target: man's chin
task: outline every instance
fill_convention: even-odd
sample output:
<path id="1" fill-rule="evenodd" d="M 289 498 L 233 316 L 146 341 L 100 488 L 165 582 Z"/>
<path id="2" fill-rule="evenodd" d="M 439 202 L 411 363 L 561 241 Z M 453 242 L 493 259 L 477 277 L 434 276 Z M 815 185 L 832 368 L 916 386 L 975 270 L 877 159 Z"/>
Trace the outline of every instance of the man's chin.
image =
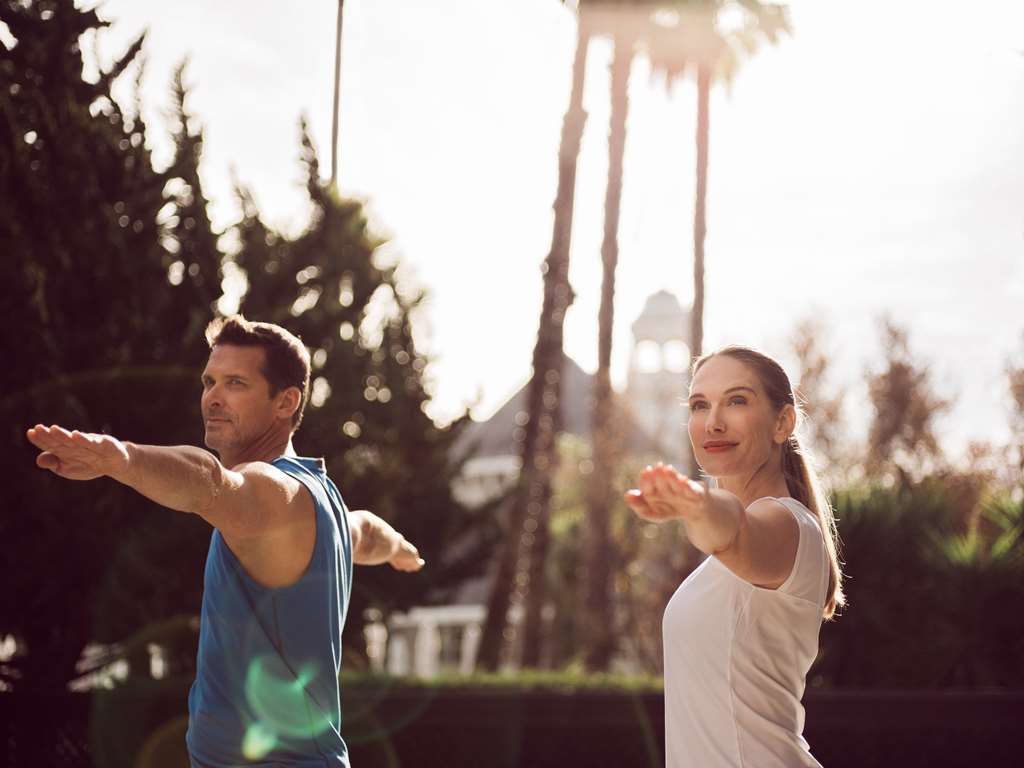
<path id="1" fill-rule="evenodd" d="M 204 436 L 204 445 L 209 449 L 213 451 L 219 452 L 223 449 L 225 441 L 222 435 L 217 434 L 215 430 L 212 434 L 210 429 L 206 429 Z"/>

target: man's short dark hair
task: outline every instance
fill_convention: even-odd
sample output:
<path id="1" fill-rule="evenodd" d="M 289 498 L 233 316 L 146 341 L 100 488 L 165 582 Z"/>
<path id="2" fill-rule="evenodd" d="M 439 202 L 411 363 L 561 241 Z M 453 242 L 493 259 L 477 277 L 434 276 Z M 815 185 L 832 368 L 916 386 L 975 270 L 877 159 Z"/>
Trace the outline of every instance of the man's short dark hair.
<path id="1" fill-rule="evenodd" d="M 264 348 L 266 361 L 261 372 L 268 381 L 271 397 L 290 387 L 297 387 L 301 393 L 300 403 L 292 417 L 293 431 L 299 427 L 309 397 L 310 357 L 308 350 L 299 338 L 280 326 L 269 323 L 250 321 L 241 315 L 237 314 L 224 318 L 216 318 L 206 327 L 205 336 L 211 350 L 219 344 Z"/>

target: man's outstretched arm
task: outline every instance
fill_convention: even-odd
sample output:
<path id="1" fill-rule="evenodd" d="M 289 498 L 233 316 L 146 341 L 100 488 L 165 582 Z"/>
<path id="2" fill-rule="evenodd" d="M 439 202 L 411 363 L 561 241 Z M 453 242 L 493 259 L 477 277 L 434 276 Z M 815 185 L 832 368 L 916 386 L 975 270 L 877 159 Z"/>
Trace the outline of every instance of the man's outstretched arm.
<path id="1" fill-rule="evenodd" d="M 71 432 L 60 427 L 38 425 L 27 432 L 27 439 L 42 451 L 36 459 L 37 465 L 67 479 L 86 480 L 107 476 L 132 488 L 153 501 L 173 510 L 197 514 L 222 531 L 242 537 L 259 534 L 286 520 L 289 511 L 298 498 L 299 484 L 268 466 L 257 463 L 245 465 L 237 471 L 228 470 L 211 452 L 191 446 L 153 446 L 128 443 L 107 435 Z"/>
<path id="2" fill-rule="evenodd" d="M 426 562 L 419 556 L 417 548 L 409 542 L 386 521 L 366 510 L 355 510 L 348 513 L 349 525 L 352 535 L 353 559 L 356 564 L 369 565 L 389 564 L 397 570 L 411 572 L 420 570 Z"/>

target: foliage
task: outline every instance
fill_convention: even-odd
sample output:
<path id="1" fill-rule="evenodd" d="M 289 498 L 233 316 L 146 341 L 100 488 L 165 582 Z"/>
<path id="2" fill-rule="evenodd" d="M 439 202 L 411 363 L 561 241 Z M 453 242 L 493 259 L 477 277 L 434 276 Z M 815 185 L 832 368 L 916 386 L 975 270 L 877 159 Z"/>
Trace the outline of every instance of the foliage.
<path id="1" fill-rule="evenodd" d="M 835 687 L 872 687 L 911 688 L 1015 686 L 1024 685 L 1024 620 L 1015 608 L 1024 600 L 1024 557 L 1020 546 L 1024 524 L 1024 505 L 1006 496 L 977 497 L 973 514 L 963 496 L 950 492 L 957 477 L 931 476 L 919 482 L 893 488 L 878 485 L 841 492 L 834 503 L 845 554 L 847 606 L 842 615 L 823 627 L 819 660 L 811 675 L 811 684 Z M 969 479 L 958 478 L 962 485 L 971 486 Z"/>
<path id="2" fill-rule="evenodd" d="M 1015 467 L 1018 474 L 1018 482 L 1024 489 L 1024 343 L 1021 350 L 1007 361 L 1005 370 L 1010 398 L 1010 423 L 1013 446 L 1016 450 L 1016 456 Z"/>
<path id="3" fill-rule="evenodd" d="M 606 692 L 658 692 L 664 689 L 661 676 L 645 675 L 628 675 L 586 672 L 581 670 L 544 670 L 528 669 L 512 673 L 498 673 L 476 672 L 470 675 L 443 675 L 433 678 L 405 677 L 397 678 L 389 676 L 362 672 L 343 672 L 340 678 L 343 690 L 350 691 L 359 688 L 412 688 L 505 691 L 514 694 L 526 691 L 545 691 L 567 693 L 579 691 Z"/>
<path id="4" fill-rule="evenodd" d="M 656 673 L 662 664 L 661 619 L 665 604 L 680 582 L 679 574 L 693 568 L 693 563 L 679 563 L 679 555 L 689 555 L 682 525 L 643 523 L 618 496 L 610 506 L 608 564 L 611 592 L 606 618 L 612 640 L 611 659 L 631 659 L 626 668 Z M 590 524 L 586 504 L 588 486 L 596 469 L 591 445 L 583 439 L 564 434 L 559 438 L 559 472 L 554 481 L 556 492 L 552 502 L 551 549 L 546 574 L 553 618 L 547 633 L 545 658 L 552 669 L 573 668 L 585 663 L 585 619 L 579 608 L 583 604 L 586 581 L 584 554 L 586 526 Z M 635 457 L 623 460 L 613 473 L 611 487 L 621 489 L 633 485 L 644 463 Z"/>
<path id="5" fill-rule="evenodd" d="M 209 527 L 196 517 L 168 512 L 114 482 L 69 483 L 33 469 L 35 451 L 25 440 L 24 429 L 35 422 L 57 423 L 146 443 L 201 444 L 198 377 L 208 352 L 202 333 L 221 296 L 222 262 L 201 182 L 202 129 L 188 112 L 184 65 L 175 72 L 174 160 L 165 171 L 153 170 L 139 113 L 127 115 L 110 95 L 112 81 L 130 68 L 142 45 L 141 37 L 96 83 L 83 82 L 80 36 L 106 23 L 69 3 L 38 1 L 0 3 L 0 17 L 16 41 L 0 63 L 0 90 L 5 99 L 0 118 L 0 238 L 15 267 L 0 287 L 0 354 L 19 363 L 8 367 L 1 404 L 7 458 L 13 467 L 8 505 L 21 513 L 0 518 L 5 545 L 5 589 L 0 592 L 0 636 L 14 635 L 19 653 L 0 668 L 1 684 L 21 689 L 62 688 L 85 671 L 77 666 L 87 643 L 111 645 L 96 663 L 108 663 L 112 653 L 129 657 L 133 675 L 148 675 L 150 641 L 163 645 L 173 674 L 190 675 L 195 652 L 195 633 L 179 617 L 198 614 Z M 314 350 L 315 399 L 296 440 L 299 452 L 326 456 L 330 471 L 353 506 L 369 506 L 393 522 L 421 548 L 429 567 L 412 578 L 383 568 L 358 570 L 346 644 L 362 648 L 361 619 L 365 606 L 400 607 L 442 598 L 445 590 L 482 567 L 490 542 L 488 508 L 473 513 L 452 500 L 449 483 L 461 465 L 449 450 L 465 420 L 440 428 L 427 415 L 426 359 L 414 346 L 411 316 L 421 296 L 403 296 L 394 279 L 395 265 L 383 266 L 360 203 L 338 199 L 321 183 L 311 142 L 304 132 L 303 153 L 314 217 L 302 236 L 290 242 L 263 226 L 251 196 L 240 190 L 243 217 L 235 229 L 240 249 L 227 266 L 244 271 L 249 283 L 242 307 L 256 319 L 282 322 L 300 334 Z"/>
<path id="6" fill-rule="evenodd" d="M 868 373 L 869 397 L 873 410 L 868 439 L 866 469 L 869 477 L 894 476 L 904 480 L 935 468 L 941 462 L 942 454 L 936 432 L 936 420 L 949 408 L 950 402 L 933 393 L 929 367 L 915 359 L 910 350 L 908 332 L 886 319 L 882 325 L 883 334 L 882 347 L 886 358 L 882 369 Z"/>
<path id="7" fill-rule="evenodd" d="M 328 469 L 351 508 L 371 508 L 416 544 L 429 566 L 413 576 L 386 568 L 357 568 L 345 639 L 347 648 L 364 657 L 363 612 L 370 607 L 386 612 L 438 600 L 462 581 L 479 572 L 496 537 L 491 506 L 470 511 L 452 496 L 451 486 L 462 465 L 451 447 L 468 422 L 467 414 L 445 429 L 435 425 L 425 411 L 429 400 L 424 374 L 428 360 L 414 345 L 412 317 L 424 294 L 408 294 L 396 282 L 395 265 L 385 263 L 378 249 L 384 243 L 371 232 L 361 203 L 339 198 L 320 179 L 318 158 L 304 122 L 302 126 L 302 158 L 312 213 L 307 229 L 293 241 L 269 235 L 244 189 L 239 192 L 244 214 L 237 227 L 241 248 L 232 260 L 249 282 L 240 310 L 250 317 L 283 324 L 301 337 L 313 356 L 312 400 L 295 442 L 299 454 L 326 457 Z"/>
<path id="8" fill-rule="evenodd" d="M 806 318 L 797 325 L 790 342 L 799 366 L 799 375 L 795 383 L 798 400 L 805 418 L 798 426 L 798 434 L 802 444 L 806 441 L 809 451 L 816 459 L 831 487 L 839 487 L 850 474 L 849 469 L 853 459 L 848 448 L 849 440 L 842 418 L 846 390 L 832 386 L 830 378 L 834 350 L 828 342 L 825 329 L 821 321 L 815 318 Z"/>
<path id="9" fill-rule="evenodd" d="M 4 319 L 0 348 L 8 365 L 0 408 L 5 425 L 5 454 L 19 470 L 11 473 L 8 505 L 21 513 L 0 520 L 6 555 L 19 561 L 5 566 L 6 588 L 0 594 L 0 635 L 14 634 L 21 652 L 2 670 L 7 685 L 59 688 L 76 675 L 75 666 L 84 645 L 104 633 L 92 611 L 113 564 L 138 536 L 146 537 L 162 522 L 151 503 L 109 482 L 65 483 L 32 469 L 35 452 L 24 438 L 24 428 L 38 422 L 69 424 L 85 430 L 106 431 L 140 442 L 195 442 L 199 422 L 192 365 L 204 355 L 202 338 L 189 333 L 188 314 L 181 311 L 182 289 L 169 285 L 158 217 L 170 175 L 153 171 L 140 117 L 127 115 L 110 96 L 111 82 L 129 68 L 141 48 L 141 38 L 95 82 L 83 82 L 79 39 L 84 32 L 104 26 L 93 11 L 76 10 L 70 3 L 38 2 L 0 4 L 0 15 L 15 41 L 0 64 L 0 91 L 5 97 L 0 118 L 0 193 L 6 202 L 0 211 L 0 238 L 14 268 L 0 287 L 0 306 Z M 192 578 L 178 583 L 147 582 L 179 607 L 197 596 L 202 567 L 193 520 L 182 517 L 164 530 L 166 546 L 176 547 L 175 568 L 191 569 Z M 213 297 L 218 288 L 216 255 L 196 265 Z M 139 592 L 138 609 L 144 616 L 153 593 L 140 582 L 131 583 Z"/>

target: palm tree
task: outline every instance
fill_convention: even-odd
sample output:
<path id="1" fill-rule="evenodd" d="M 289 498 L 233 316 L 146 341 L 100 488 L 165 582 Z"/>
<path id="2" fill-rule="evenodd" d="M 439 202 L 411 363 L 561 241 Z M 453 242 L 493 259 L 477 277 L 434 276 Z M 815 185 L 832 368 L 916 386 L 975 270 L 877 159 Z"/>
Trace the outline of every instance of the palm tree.
<path id="1" fill-rule="evenodd" d="M 697 88 L 696 165 L 696 187 L 693 235 L 693 267 L 694 297 L 691 318 L 691 354 L 693 360 L 701 355 L 703 346 L 704 275 L 709 137 L 709 97 L 713 81 L 731 81 L 742 61 L 753 56 L 764 42 L 775 43 L 783 33 L 789 33 L 788 9 L 785 5 L 749 0 L 680 0 L 666 5 L 666 12 L 659 15 L 657 23 L 645 40 L 653 71 L 665 75 L 667 87 L 690 72 L 694 72 Z M 691 451 L 690 475 L 696 477 L 699 471 Z M 732 22 L 727 28 L 725 20 Z"/>
<path id="2" fill-rule="evenodd" d="M 335 72 L 333 96 L 331 157 L 331 165 L 330 188 L 337 193 L 337 167 L 340 89 L 341 49 L 344 0 L 338 0 L 336 31 Z"/>
<path id="3" fill-rule="evenodd" d="M 767 15 L 763 34 L 774 35 L 772 10 L 763 10 L 754 2 L 743 4 L 747 17 L 735 40 L 723 33 L 716 21 L 726 4 L 704 0 L 670 3 L 657 0 L 594 0 L 587 5 L 593 10 L 595 33 L 610 32 L 615 44 L 611 82 L 611 122 L 609 132 L 609 165 L 605 205 L 605 227 L 602 247 L 603 279 L 599 317 L 598 368 L 595 378 L 595 398 L 592 421 L 594 468 L 587 496 L 586 590 L 584 605 L 585 665 L 592 670 L 607 669 L 614 651 L 610 581 L 611 566 L 610 513 L 614 498 L 613 481 L 620 431 L 614 422 L 615 410 L 610 380 L 615 278 L 618 256 L 617 232 L 622 188 L 622 167 L 628 106 L 628 77 L 637 42 L 647 45 L 656 71 L 667 70 L 670 80 L 684 73 L 689 63 L 696 68 L 698 87 L 698 167 L 694 230 L 694 275 L 695 293 L 691 347 L 699 355 L 703 340 L 703 287 L 708 131 L 708 97 L 713 74 L 718 70 L 723 77 L 732 73 L 739 58 L 735 51 L 737 44 L 752 53 L 757 36 L 749 21 Z M 673 18 L 687 20 L 684 25 L 671 24 Z"/>
<path id="4" fill-rule="evenodd" d="M 610 369 L 614 320 L 615 275 L 618 262 L 618 231 L 623 181 L 623 163 L 625 150 L 629 76 L 636 49 L 638 31 L 635 22 L 647 14 L 637 14 L 630 8 L 594 3 L 598 8 L 594 31 L 607 31 L 613 39 L 614 51 L 610 69 L 610 115 L 604 229 L 602 247 L 602 286 L 598 322 L 598 366 L 595 376 L 591 429 L 594 469 L 587 487 L 587 521 L 585 532 L 583 619 L 584 661 L 589 670 L 607 670 L 614 648 L 614 629 L 609 619 L 612 548 L 610 538 L 611 507 L 614 502 L 613 476 L 619 453 L 620 432 L 615 421 L 616 411 L 610 377 Z M 645 0 L 628 5 L 645 5 Z"/>
<path id="5" fill-rule="evenodd" d="M 530 593 L 543 600 L 543 565 L 547 544 L 548 518 L 553 471 L 556 459 L 554 442 L 560 409 L 564 317 L 574 297 L 568 278 L 577 163 L 586 116 L 582 106 L 583 89 L 590 32 L 584 14 L 578 16 L 576 50 L 573 65 L 569 106 L 565 115 L 560 142 L 558 187 L 554 204 L 554 220 L 551 247 L 543 266 L 544 297 L 533 358 L 533 372 L 528 391 L 528 419 L 520 449 L 520 475 L 510 510 L 505 539 L 488 599 L 486 616 L 479 646 L 478 666 L 494 672 L 499 666 L 508 611 L 516 591 Z M 540 646 L 538 642 L 524 657 L 524 662 L 538 663 Z"/>

